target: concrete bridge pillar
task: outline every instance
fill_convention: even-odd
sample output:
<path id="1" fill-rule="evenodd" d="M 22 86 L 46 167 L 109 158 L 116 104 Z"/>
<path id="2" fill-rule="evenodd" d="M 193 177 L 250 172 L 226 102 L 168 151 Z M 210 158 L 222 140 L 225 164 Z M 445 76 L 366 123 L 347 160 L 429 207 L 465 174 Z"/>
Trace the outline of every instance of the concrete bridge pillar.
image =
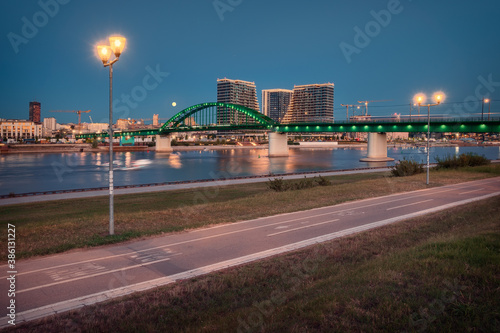
<path id="1" fill-rule="evenodd" d="M 164 136 L 158 135 L 156 135 L 156 146 L 155 151 L 158 152 L 169 153 L 173 152 L 173 150 L 171 146 L 171 136 L 169 135 Z"/>
<path id="2" fill-rule="evenodd" d="M 368 140 L 367 157 L 359 160 L 365 162 L 383 162 L 392 161 L 395 159 L 387 157 L 387 137 L 386 133 L 368 133 Z"/>
<path id="3" fill-rule="evenodd" d="M 271 157 L 287 157 L 289 154 L 287 142 L 287 134 L 285 133 L 280 133 L 272 132 L 270 133 L 269 134 L 269 151 L 268 156 Z"/>

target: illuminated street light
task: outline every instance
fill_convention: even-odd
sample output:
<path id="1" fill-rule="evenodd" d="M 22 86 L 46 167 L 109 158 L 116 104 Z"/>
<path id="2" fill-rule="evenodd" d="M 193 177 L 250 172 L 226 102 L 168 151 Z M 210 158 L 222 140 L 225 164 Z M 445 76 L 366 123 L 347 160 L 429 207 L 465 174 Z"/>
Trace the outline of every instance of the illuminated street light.
<path id="1" fill-rule="evenodd" d="M 113 173 L 113 129 L 112 100 L 113 63 L 117 62 L 126 45 L 126 38 L 119 36 L 111 36 L 109 39 L 109 45 L 104 44 L 97 46 L 98 55 L 105 67 L 109 67 L 109 127 L 108 131 L 109 139 L 109 198 L 110 202 L 109 213 L 109 234 L 114 236 L 114 196 Z M 115 57 L 112 61 L 109 61 L 112 55 L 113 53 Z"/>
<path id="2" fill-rule="evenodd" d="M 487 99 L 483 98 L 482 103 L 482 115 L 481 120 L 483 120 L 484 110 L 484 104 L 487 103 L 489 104 L 488 109 L 488 120 L 490 120 L 490 105 L 491 107 L 490 99 L 486 98 Z"/>
<path id="3" fill-rule="evenodd" d="M 417 106 L 418 104 L 418 115 L 420 118 L 420 105 L 424 103 L 425 103 L 426 99 L 426 95 L 422 93 L 419 93 L 414 96 L 414 102 Z"/>
<path id="4" fill-rule="evenodd" d="M 422 106 L 427 106 L 428 110 L 428 114 L 427 135 L 427 167 L 426 180 L 426 184 L 429 185 L 429 180 L 430 158 L 430 107 L 439 105 L 445 98 L 445 94 L 442 92 L 437 92 L 433 94 L 433 99 L 435 103 L 433 105 L 432 103 L 424 105 Z M 420 107 L 426 100 L 426 96 L 421 93 L 414 96 L 414 100 L 419 106 Z"/>

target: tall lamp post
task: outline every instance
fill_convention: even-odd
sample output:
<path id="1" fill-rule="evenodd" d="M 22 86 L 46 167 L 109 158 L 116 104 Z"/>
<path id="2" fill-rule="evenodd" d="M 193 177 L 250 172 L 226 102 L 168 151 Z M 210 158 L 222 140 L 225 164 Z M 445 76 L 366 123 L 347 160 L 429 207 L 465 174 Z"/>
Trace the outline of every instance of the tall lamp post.
<path id="1" fill-rule="evenodd" d="M 109 137 L 109 199 L 110 203 L 109 208 L 109 235 L 114 235 L 114 196 L 113 173 L 113 127 L 112 100 L 113 65 L 114 63 L 118 61 L 120 56 L 126 45 L 126 38 L 119 36 L 111 36 L 109 39 L 109 45 L 97 45 L 97 51 L 99 56 L 103 63 L 104 67 L 109 67 L 109 127 L 108 131 Z M 115 58 L 110 61 L 111 55 L 114 54 Z"/>
<path id="2" fill-rule="evenodd" d="M 482 113 L 481 120 L 483 120 L 484 114 L 484 104 L 487 103 L 489 104 L 488 109 L 488 120 L 490 120 L 490 106 L 491 104 L 489 99 L 487 98 L 483 98 L 482 101 Z"/>
<path id="3" fill-rule="evenodd" d="M 491 107 L 491 103 L 490 99 L 486 99 L 485 102 L 488 103 L 488 121 L 490 121 Z"/>
<path id="4" fill-rule="evenodd" d="M 416 101 L 419 106 L 427 106 L 428 110 L 427 139 L 427 165 L 426 180 L 426 184 L 429 185 L 429 181 L 430 159 L 430 107 L 439 105 L 443 101 L 445 97 L 444 93 L 440 92 L 433 93 L 433 99 L 435 103 L 423 104 L 427 97 L 423 94 L 418 94 L 414 96 L 414 100 Z"/>

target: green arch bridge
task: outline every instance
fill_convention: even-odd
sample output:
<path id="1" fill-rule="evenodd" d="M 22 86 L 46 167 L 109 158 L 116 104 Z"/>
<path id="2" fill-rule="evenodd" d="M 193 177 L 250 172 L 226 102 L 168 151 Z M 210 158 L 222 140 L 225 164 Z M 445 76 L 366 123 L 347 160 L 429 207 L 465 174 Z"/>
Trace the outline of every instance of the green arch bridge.
<path id="1" fill-rule="evenodd" d="M 353 132 L 370 132 L 374 133 L 391 132 L 427 132 L 427 117 L 414 120 L 403 118 L 397 121 L 393 120 L 376 120 L 349 122 L 348 121 L 331 123 L 310 123 L 280 124 L 258 111 L 240 105 L 214 102 L 194 105 L 183 110 L 172 117 L 159 129 L 146 129 L 117 131 L 113 132 L 113 137 L 127 137 L 159 135 L 167 135 L 173 132 L 197 132 L 221 130 L 265 130 L 278 133 Z M 488 133 L 500 132 L 500 118 L 494 118 L 487 121 L 480 118 L 467 118 L 447 119 L 431 117 L 431 132 Z M 104 137 L 108 136 L 107 130 L 100 133 L 88 133 L 75 135 L 77 139 Z"/>

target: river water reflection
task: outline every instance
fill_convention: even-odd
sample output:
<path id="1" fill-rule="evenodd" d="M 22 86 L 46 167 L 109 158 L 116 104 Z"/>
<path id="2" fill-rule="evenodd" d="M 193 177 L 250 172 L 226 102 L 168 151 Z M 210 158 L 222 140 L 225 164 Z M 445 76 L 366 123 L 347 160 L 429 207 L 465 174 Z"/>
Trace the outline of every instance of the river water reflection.
<path id="1" fill-rule="evenodd" d="M 366 148 L 349 148 L 315 149 L 308 148 L 290 149 L 290 157 L 268 158 L 266 149 L 228 149 L 221 150 L 182 151 L 171 154 L 164 154 L 152 152 L 125 152 L 115 153 L 116 166 L 114 175 L 115 185 L 133 185 L 185 180 L 213 179 L 238 176 L 259 175 L 312 171 L 335 170 L 378 166 L 393 165 L 395 162 L 372 163 L 360 162 L 359 159 L 366 156 Z M 37 153 L 32 154 L 16 154 L 0 155 L 0 195 L 15 193 L 101 187 L 106 187 L 108 180 L 108 155 L 104 153 Z M 432 147 L 430 153 L 432 162 L 436 156 L 443 157 L 468 152 L 474 152 L 490 159 L 500 159 L 500 147 Z M 424 163 L 426 159 L 425 148 L 407 147 L 388 147 L 388 156 L 396 160 L 411 159 Z"/>

